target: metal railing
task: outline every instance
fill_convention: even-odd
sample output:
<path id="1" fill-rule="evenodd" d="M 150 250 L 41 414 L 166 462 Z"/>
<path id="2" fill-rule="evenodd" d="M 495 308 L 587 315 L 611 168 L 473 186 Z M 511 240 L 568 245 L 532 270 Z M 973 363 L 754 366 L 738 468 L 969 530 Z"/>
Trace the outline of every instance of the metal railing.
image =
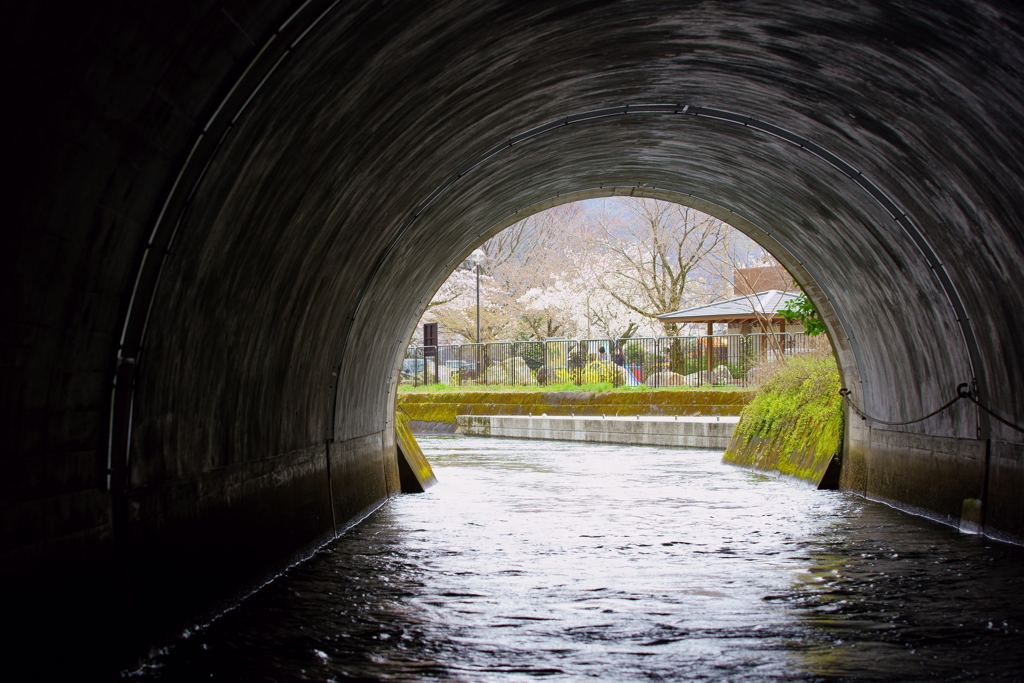
<path id="1" fill-rule="evenodd" d="M 523 386 L 564 384 L 579 385 L 609 383 L 613 386 L 644 386 L 648 387 L 726 385 L 745 387 L 758 383 L 758 367 L 777 358 L 810 351 L 816 344 L 803 333 L 773 333 L 766 334 L 610 339 L 557 339 L 473 344 L 409 347 L 400 375 L 401 382 L 417 386 L 425 384 Z"/>

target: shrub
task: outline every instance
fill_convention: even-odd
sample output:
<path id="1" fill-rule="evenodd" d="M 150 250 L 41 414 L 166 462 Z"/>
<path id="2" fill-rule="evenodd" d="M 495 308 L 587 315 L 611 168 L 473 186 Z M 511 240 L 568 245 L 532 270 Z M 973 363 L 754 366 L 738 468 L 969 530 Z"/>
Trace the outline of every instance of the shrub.
<path id="1" fill-rule="evenodd" d="M 823 348 L 811 353 L 791 357 L 767 367 L 759 391 L 743 411 L 729 450 L 736 458 L 726 455 L 728 459 L 767 459 L 776 462 L 774 467 L 783 473 L 809 479 L 822 473 L 830 458 L 840 452 L 843 433 L 842 398 L 838 392 L 841 386 L 837 365 L 830 351 Z M 750 452 L 743 456 L 740 452 L 752 446 L 760 455 Z"/>
<path id="2" fill-rule="evenodd" d="M 586 365 L 579 374 L 577 381 L 582 384 L 615 383 L 624 384 L 625 380 L 623 376 L 624 372 L 621 367 L 609 362 L 603 361 L 593 361 Z"/>

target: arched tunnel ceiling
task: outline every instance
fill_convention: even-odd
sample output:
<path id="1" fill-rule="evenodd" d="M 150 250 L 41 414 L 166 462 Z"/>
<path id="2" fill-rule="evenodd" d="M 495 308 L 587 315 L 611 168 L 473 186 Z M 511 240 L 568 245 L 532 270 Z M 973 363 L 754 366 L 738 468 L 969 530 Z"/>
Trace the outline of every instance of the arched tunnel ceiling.
<path id="1" fill-rule="evenodd" d="M 990 47 L 958 36 L 955 53 L 936 9 L 915 14 L 860 8 L 847 14 L 805 6 L 797 13 L 772 7 L 723 8 L 713 4 L 683 9 L 618 5 L 559 11 L 521 9 L 506 18 L 508 29 L 494 34 L 497 6 L 456 13 L 449 5 L 396 16 L 394 8 L 331 9 L 255 95 L 218 152 L 196 195 L 165 279 L 157 310 L 175 312 L 154 321 L 143 371 L 140 406 L 162 421 L 179 394 L 163 388 L 179 382 L 185 395 L 223 396 L 225 416 L 235 409 L 234 393 L 208 383 L 229 377 L 254 390 L 274 375 L 285 406 L 259 398 L 247 408 L 277 452 L 322 438 L 351 438 L 381 430 L 391 409 L 383 382 L 439 269 L 508 213 L 558 194 L 608 185 L 667 187 L 719 202 L 780 237 L 798 261 L 811 263 L 859 342 L 858 374 L 865 383 L 861 399 L 872 413 L 900 420 L 925 412 L 974 375 L 1000 374 L 1017 359 L 1003 357 L 1013 336 L 986 329 L 989 349 L 978 353 L 995 367 L 974 369 L 950 300 L 918 245 L 868 194 L 808 150 L 733 122 L 643 114 L 575 123 L 497 153 L 448 184 L 489 149 L 538 125 L 599 108 L 670 102 L 752 115 L 817 142 L 863 171 L 930 233 L 941 262 L 974 312 L 987 306 L 968 290 L 989 285 L 992 272 L 1013 273 L 1020 249 L 984 251 L 996 216 L 980 213 L 979 196 L 996 179 L 973 163 L 954 171 L 948 158 L 961 142 L 1007 135 L 1002 121 L 988 129 L 979 109 L 957 118 L 949 96 L 970 94 L 972 106 L 989 99 L 964 82 Z M 183 351 L 174 329 L 198 332 L 225 309 L 274 312 L 232 324 L 228 345 L 219 324 Z M 926 428 L 952 436 L 974 436 L 976 426 L 965 406 Z M 253 451 L 248 434 L 219 438 L 215 460 L 233 449 Z M 963 59 L 961 76 L 921 67 L 929 55 L 940 61 Z M 299 418 L 295 425 L 256 418 L 265 411 Z M 1001 260 L 980 277 L 973 256 Z M 320 378 L 319 397 L 304 390 L 311 378 Z M 332 373 L 341 373 L 336 416 Z M 1014 158 L 991 159 L 1016 173 Z M 1004 151 L 1020 142 L 1010 135 L 998 146 Z M 210 408 L 193 403 L 196 421 Z M 199 370 L 182 376 L 178 363 Z"/>
<path id="2" fill-rule="evenodd" d="M 776 242 L 822 306 L 836 311 L 831 330 L 856 399 L 872 414 L 897 421 L 927 413 L 976 375 L 992 408 L 1020 423 L 1024 415 L 1020 274 L 1024 268 L 1024 39 L 1024 10 L 1010 2 L 498 2 L 267 2 L 256 3 L 31 4 L 12 12 L 5 64 L 8 99 L 4 189 L 14 229 L 5 231 L 3 322 L 7 547 L 12 566 L 29 567 L 110 542 L 122 489 L 184 481 L 188 476 L 385 433 L 392 408 L 396 360 L 437 280 L 492 229 L 517 213 L 573 193 L 662 192 L 712 203 Z M 807 147 L 737 122 L 679 112 L 685 106 L 752 117 L 816 144 L 854 167 L 907 216 L 928 245 L 924 250 L 869 191 Z M 900 430 L 938 438 L 972 439 L 988 433 L 976 410 L 962 402 L 939 417 Z M 558 126 L 510 147 L 515 136 L 584 112 L 629 106 L 633 112 Z M 993 422 L 992 438 L 1020 444 L 1020 434 Z M 634 112 L 643 105 L 671 105 L 673 113 Z"/>

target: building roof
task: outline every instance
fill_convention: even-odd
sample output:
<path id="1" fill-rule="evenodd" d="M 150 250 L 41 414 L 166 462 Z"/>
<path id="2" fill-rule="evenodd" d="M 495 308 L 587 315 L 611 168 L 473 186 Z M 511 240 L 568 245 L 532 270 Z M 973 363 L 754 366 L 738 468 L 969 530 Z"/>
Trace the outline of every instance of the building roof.
<path id="1" fill-rule="evenodd" d="M 800 294 L 773 290 L 769 290 L 760 293 L 740 296 L 724 301 L 657 316 L 661 320 L 668 322 L 694 323 L 709 322 L 756 322 L 768 315 L 774 320 L 780 319 L 776 311 L 792 299 L 797 298 Z"/>

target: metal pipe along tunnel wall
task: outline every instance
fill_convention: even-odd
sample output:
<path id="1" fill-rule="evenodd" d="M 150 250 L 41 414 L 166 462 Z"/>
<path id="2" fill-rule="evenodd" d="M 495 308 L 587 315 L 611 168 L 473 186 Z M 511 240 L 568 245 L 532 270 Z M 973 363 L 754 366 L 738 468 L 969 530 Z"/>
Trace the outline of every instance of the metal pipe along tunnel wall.
<path id="1" fill-rule="evenodd" d="M 144 640 L 217 605 L 352 523 L 400 489 L 392 417 L 398 359 L 417 316 L 440 281 L 485 235 L 539 208 L 579 197 L 632 193 L 680 201 L 719 216 L 767 245 L 806 287 L 824 314 L 853 401 L 867 413 L 893 423 L 925 415 L 969 383 L 978 401 L 1016 425 L 1024 421 L 1020 272 L 1024 271 L 1023 10 L 1007 2 L 884 3 L 679 2 L 543 3 L 503 2 L 310 2 L 92 4 L 70 10 L 56 3 L 32 2 L 11 15 L 7 68 L 6 185 L 3 412 L 4 573 L 18 581 L 46 587 L 72 630 L 85 631 L 97 609 L 116 616 L 112 633 Z M 1019 543 L 1024 537 L 1024 438 L 962 400 L 939 415 L 909 426 L 888 426 L 848 413 L 842 486 L 921 514 Z"/>

